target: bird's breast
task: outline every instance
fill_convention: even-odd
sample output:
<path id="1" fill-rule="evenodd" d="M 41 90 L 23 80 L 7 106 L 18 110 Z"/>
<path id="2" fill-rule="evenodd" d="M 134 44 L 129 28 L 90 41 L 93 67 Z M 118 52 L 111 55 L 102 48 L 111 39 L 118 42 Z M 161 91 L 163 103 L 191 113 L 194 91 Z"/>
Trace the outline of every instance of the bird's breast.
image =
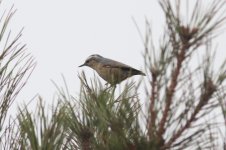
<path id="1" fill-rule="evenodd" d="M 127 78 L 127 75 L 119 68 L 113 68 L 110 66 L 99 66 L 96 70 L 99 75 L 106 81 L 111 84 L 116 84 Z"/>

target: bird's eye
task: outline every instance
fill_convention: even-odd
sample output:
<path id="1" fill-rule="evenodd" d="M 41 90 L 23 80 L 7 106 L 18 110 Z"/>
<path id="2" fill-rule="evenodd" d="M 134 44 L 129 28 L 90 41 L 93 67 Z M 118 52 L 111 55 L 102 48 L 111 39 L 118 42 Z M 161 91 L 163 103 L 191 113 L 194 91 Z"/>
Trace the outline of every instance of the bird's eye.
<path id="1" fill-rule="evenodd" d="M 87 60 L 86 63 L 87 64 L 91 61 L 89 60 Z"/>

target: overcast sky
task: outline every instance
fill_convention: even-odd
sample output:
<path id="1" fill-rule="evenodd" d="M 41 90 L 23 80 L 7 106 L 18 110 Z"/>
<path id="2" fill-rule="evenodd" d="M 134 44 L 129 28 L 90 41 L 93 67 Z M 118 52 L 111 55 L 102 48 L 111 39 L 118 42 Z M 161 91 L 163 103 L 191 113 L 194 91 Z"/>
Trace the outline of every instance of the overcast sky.
<path id="1" fill-rule="evenodd" d="M 143 46 L 132 18 L 133 16 L 144 34 L 144 25 L 145 17 L 151 20 L 155 39 L 157 42 L 161 33 L 163 35 L 164 19 L 163 14 L 157 0 L 70 0 L 10 0 L 4 0 L 1 9 L 9 9 L 12 4 L 17 11 L 12 21 L 11 28 L 13 32 L 17 32 L 23 27 L 25 28 L 23 34 L 22 42 L 27 44 L 27 49 L 34 57 L 37 62 L 37 66 L 30 79 L 20 96 L 20 101 L 29 101 L 37 92 L 50 102 L 56 89 L 51 81 L 52 80 L 63 86 L 61 74 L 64 75 L 72 92 L 79 93 L 79 81 L 77 74 L 83 70 L 92 78 L 93 70 L 86 67 L 81 69 L 77 67 L 82 64 L 89 55 L 93 54 L 97 54 L 120 61 L 139 69 L 143 70 L 143 57 L 142 59 Z M 218 38 L 217 37 L 219 53 L 225 53 L 225 42 L 226 36 L 225 33 Z"/>

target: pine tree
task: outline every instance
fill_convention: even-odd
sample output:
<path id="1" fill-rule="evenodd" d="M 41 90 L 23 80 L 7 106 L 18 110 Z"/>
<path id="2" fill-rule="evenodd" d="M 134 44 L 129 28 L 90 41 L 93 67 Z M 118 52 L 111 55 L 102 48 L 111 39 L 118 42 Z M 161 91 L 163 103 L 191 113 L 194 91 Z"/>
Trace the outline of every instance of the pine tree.
<path id="1" fill-rule="evenodd" d="M 58 90 L 57 105 L 53 106 L 50 112 L 43 102 L 42 98 L 39 97 L 39 104 L 36 111 L 32 113 L 26 107 L 20 108 L 16 124 L 18 128 L 13 130 L 14 135 L 10 149 L 77 149 L 88 150 L 93 149 L 102 150 L 136 150 L 195 149 L 225 149 L 225 134 L 221 135 L 220 131 L 225 128 L 225 124 L 218 122 L 224 120 L 226 108 L 225 103 L 225 80 L 226 60 L 222 62 L 222 65 L 214 66 L 215 51 L 212 48 L 214 38 L 222 31 L 226 17 L 224 13 L 225 5 L 225 0 L 216 0 L 211 2 L 211 4 L 204 8 L 205 4 L 197 0 L 190 14 L 184 15 L 186 12 L 190 12 L 189 6 L 184 9 L 183 4 L 188 5 L 189 2 L 185 3 L 179 0 L 175 1 L 160 0 L 160 5 L 165 16 L 165 25 L 164 34 L 159 43 L 158 48 L 153 44 L 152 29 L 148 20 L 146 20 L 146 31 L 145 35 L 142 39 L 144 46 L 144 59 L 147 78 L 144 80 L 146 97 L 147 101 L 143 104 L 139 96 L 139 88 L 143 84 L 131 82 L 125 85 L 119 94 L 115 87 L 107 87 L 100 82 L 97 76 L 88 81 L 83 71 L 79 76 L 81 83 L 80 95 L 74 96 L 67 87 L 56 86 Z M 199 57 L 198 63 L 194 60 Z M 220 114 L 215 117 L 215 113 Z M 138 30 L 142 37 L 142 33 Z"/>

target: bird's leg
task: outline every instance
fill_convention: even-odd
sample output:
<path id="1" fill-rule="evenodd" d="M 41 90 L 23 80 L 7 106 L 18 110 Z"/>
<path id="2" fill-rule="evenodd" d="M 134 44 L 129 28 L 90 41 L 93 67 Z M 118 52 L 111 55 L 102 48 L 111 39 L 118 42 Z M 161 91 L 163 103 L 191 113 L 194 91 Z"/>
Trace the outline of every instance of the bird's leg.
<path id="1" fill-rule="evenodd" d="M 112 88 L 113 86 L 113 94 L 115 92 L 116 86 L 117 85 L 111 85 Z"/>
<path id="2" fill-rule="evenodd" d="M 115 84 L 110 84 L 111 85 L 109 87 L 105 87 L 107 88 L 103 91 L 106 91 L 111 88 L 113 88 L 113 94 L 115 92 L 116 86 Z M 109 83 L 104 84 L 107 86 L 109 85 Z"/>
<path id="3" fill-rule="evenodd" d="M 111 104 L 114 104 L 114 100 L 115 94 L 116 85 L 111 85 L 110 88 L 112 88 L 111 93 L 110 91 L 111 98 L 112 102 L 111 100 Z"/>
<path id="4" fill-rule="evenodd" d="M 106 91 L 112 87 L 112 86 L 111 84 L 108 88 L 109 83 L 107 83 L 105 84 L 106 88 L 104 91 Z"/>

